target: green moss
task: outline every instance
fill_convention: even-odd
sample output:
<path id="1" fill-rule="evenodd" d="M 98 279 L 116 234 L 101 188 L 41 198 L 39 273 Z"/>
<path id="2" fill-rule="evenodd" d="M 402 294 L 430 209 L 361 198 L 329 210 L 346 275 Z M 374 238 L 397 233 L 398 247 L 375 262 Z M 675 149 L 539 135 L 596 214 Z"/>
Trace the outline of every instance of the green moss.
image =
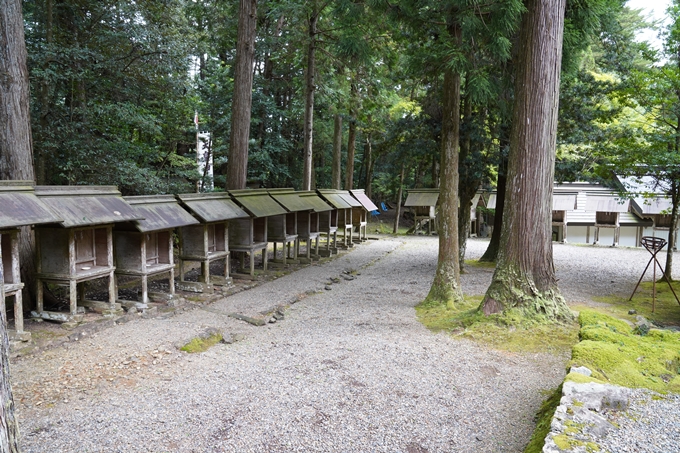
<path id="1" fill-rule="evenodd" d="M 503 314 L 484 316 L 478 309 L 482 296 L 466 296 L 464 300 L 452 307 L 440 304 L 432 303 L 427 300 L 416 307 L 416 311 L 419 321 L 433 331 L 446 331 L 458 336 L 481 342 L 496 348 L 516 352 L 526 351 L 535 352 L 567 353 L 577 341 L 578 324 L 574 323 L 559 324 L 533 319 L 526 319 L 519 310 L 509 310 Z"/>
<path id="2" fill-rule="evenodd" d="M 596 444 L 592 442 L 586 442 L 575 439 L 571 437 L 567 434 L 561 434 L 553 437 L 553 440 L 558 447 L 562 450 L 568 450 L 572 449 L 576 447 L 585 447 L 585 451 L 588 453 L 600 452 L 600 447 Z"/>
<path id="3" fill-rule="evenodd" d="M 562 386 L 560 386 L 543 402 L 535 418 L 537 422 L 536 427 L 529 442 L 525 448 L 523 453 L 541 453 L 543 448 L 545 439 L 549 432 L 552 418 L 556 409 L 559 405 L 562 394 Z"/>
<path id="4" fill-rule="evenodd" d="M 555 437 L 554 435 L 553 440 L 558 447 L 562 450 L 569 450 L 572 446 L 571 439 L 565 434 L 561 434 L 556 436 Z"/>
<path id="5" fill-rule="evenodd" d="M 663 325 L 669 325 L 680 326 L 680 305 L 676 300 L 667 283 L 659 281 L 656 284 L 656 302 L 653 308 L 652 299 L 652 282 L 642 282 L 631 300 L 628 300 L 631 295 L 601 297 L 593 299 L 599 302 L 607 304 L 605 308 L 599 311 L 608 312 L 613 316 L 634 322 L 637 315 L 641 315 L 653 322 Z M 680 282 L 673 282 L 673 287 L 676 293 L 680 297 Z M 631 315 L 627 314 L 631 309 L 636 311 L 637 314 Z"/>
<path id="6" fill-rule="evenodd" d="M 482 268 L 488 268 L 493 269 L 497 266 L 495 262 L 482 261 L 470 259 L 471 260 L 465 260 L 465 265 L 473 267 Z"/>
<path id="7" fill-rule="evenodd" d="M 223 340 L 223 336 L 220 334 L 213 334 L 205 338 L 198 337 L 193 339 L 181 348 L 182 351 L 189 353 L 198 353 L 207 351 L 211 347 Z"/>
<path id="8" fill-rule="evenodd" d="M 579 317 L 581 328 L 579 335 L 582 341 L 573 347 L 570 365 L 585 366 L 593 371 L 592 379 L 633 388 L 648 388 L 660 392 L 680 392 L 680 334 L 652 329 L 644 336 L 636 335 L 627 323 L 593 311 L 582 311 Z M 566 378 L 573 380 L 579 379 L 570 376 Z"/>
<path id="9" fill-rule="evenodd" d="M 582 431 L 585 426 L 585 424 L 581 423 L 577 423 L 569 420 L 565 422 L 565 426 L 564 433 L 568 435 L 579 434 L 577 433 L 583 432 Z"/>
<path id="10" fill-rule="evenodd" d="M 588 383 L 592 382 L 601 383 L 605 383 L 607 382 L 596 378 L 592 376 L 587 376 L 580 373 L 570 373 L 565 377 L 565 381 L 569 381 L 577 383 Z"/>

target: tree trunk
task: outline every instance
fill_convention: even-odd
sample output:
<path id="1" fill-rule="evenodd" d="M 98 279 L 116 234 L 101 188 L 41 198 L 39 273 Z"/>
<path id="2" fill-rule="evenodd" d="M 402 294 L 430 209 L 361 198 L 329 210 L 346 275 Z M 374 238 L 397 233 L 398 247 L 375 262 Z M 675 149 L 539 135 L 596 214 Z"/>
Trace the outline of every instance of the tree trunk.
<path id="1" fill-rule="evenodd" d="M 373 162 L 372 144 L 369 133 L 366 138 L 366 142 L 364 148 L 364 160 L 366 167 L 365 188 L 365 192 L 368 198 L 372 198 L 372 184 Z"/>
<path id="2" fill-rule="evenodd" d="M 500 240 L 501 236 L 504 211 L 507 177 L 508 158 L 505 149 L 508 145 L 507 141 L 501 139 L 501 156 L 498 168 L 497 191 L 493 230 L 489 244 L 485 252 L 479 260 L 481 262 L 496 262 L 500 248 Z"/>
<path id="3" fill-rule="evenodd" d="M 257 20 L 257 0 L 240 0 L 234 78 L 234 89 L 232 101 L 232 114 L 229 156 L 227 164 L 226 189 L 242 189 L 246 187 L 247 177 L 248 151 L 251 117 L 254 50 Z"/>
<path id="4" fill-rule="evenodd" d="M 21 2 L 10 0 L 0 0 L 2 27 L 2 41 L 0 49 L 0 118 L 0 180 L 26 180 L 35 182 L 35 175 L 33 157 L 29 97 L 29 84 Z M 30 227 L 23 227 L 20 236 L 21 279 L 25 286 L 23 291 L 24 301 L 34 301 L 35 282 L 34 233 Z"/>
<path id="5" fill-rule="evenodd" d="M 460 274 L 458 244 L 458 192 L 459 172 L 458 168 L 459 156 L 460 124 L 460 87 L 461 81 L 460 74 L 446 68 L 444 74 L 443 97 L 443 109 L 440 175 L 439 180 L 440 185 L 439 208 L 439 226 L 438 231 L 439 245 L 438 262 L 435 276 L 426 301 L 430 303 L 444 303 L 451 305 L 462 301 L 463 296 L 460 284 Z M 455 45 L 459 47 L 461 40 L 461 32 L 460 25 L 452 22 L 448 26 L 451 38 L 455 41 Z"/>
<path id="6" fill-rule="evenodd" d="M 304 120 L 303 173 L 303 190 L 311 190 L 312 184 L 313 148 L 313 118 L 315 83 L 315 55 L 317 35 L 318 12 L 315 0 L 313 10 L 309 20 L 309 45 L 307 55 L 307 64 L 305 78 L 305 105 Z"/>
<path id="7" fill-rule="evenodd" d="M 671 182 L 671 199 L 672 203 L 671 220 L 671 224 L 669 230 L 668 242 L 667 247 L 665 269 L 665 275 L 668 282 L 673 281 L 673 276 L 672 272 L 674 248 L 677 246 L 675 237 L 678 227 L 678 220 L 680 212 L 678 208 L 678 204 L 680 200 L 680 191 L 678 185 L 675 180 Z"/>
<path id="8" fill-rule="evenodd" d="M 345 190 L 349 190 L 353 189 L 354 163 L 356 147 L 357 123 L 356 107 L 357 89 L 355 84 L 351 84 L 351 98 L 352 106 L 350 109 L 350 119 L 348 131 L 348 136 L 347 159 L 345 179 Z"/>
<path id="9" fill-rule="evenodd" d="M 399 222 L 401 214 L 401 209 L 403 193 L 403 184 L 405 177 L 405 165 L 406 164 L 402 163 L 399 187 L 397 197 L 396 210 L 393 231 L 393 235 L 398 233 Z"/>
<path id="10" fill-rule="evenodd" d="M 333 155 L 332 166 L 331 189 L 341 189 L 341 174 L 342 144 L 342 116 L 339 114 L 335 114 L 334 121 Z"/>
<path id="11" fill-rule="evenodd" d="M 271 87 L 274 70 L 274 61 L 271 57 L 271 50 L 269 50 L 265 56 L 262 87 L 264 99 L 270 99 L 271 95 Z M 260 144 L 260 148 L 263 148 L 265 144 L 267 134 L 266 134 L 268 123 L 268 110 L 263 107 L 260 116 L 260 123 L 258 127 L 258 136 Z M 277 21 L 276 28 L 273 35 L 276 39 L 280 38 L 284 22 L 285 16 L 281 15 Z"/>
<path id="12" fill-rule="evenodd" d="M 7 322 L 5 310 L 3 309 L 0 314 L 0 365 L 2 369 L 0 377 L 0 400 L 2 403 L 0 409 L 0 452 L 19 452 L 19 435 L 18 422 L 14 416 L 15 411 L 12 390 L 10 380 L 9 351 L 10 353 L 9 342 L 6 326 Z M 5 296 L 4 287 L 1 282 L 5 279 L 1 262 L 2 254 L 0 250 L 0 298 L 4 301 Z"/>
<path id="13" fill-rule="evenodd" d="M 467 241 L 469 235 L 471 214 L 471 205 L 479 183 L 478 181 L 472 181 L 466 166 L 466 160 L 472 151 L 471 124 L 473 120 L 472 107 L 472 103 L 468 97 L 463 101 L 464 107 L 464 115 L 461 121 L 463 125 L 467 125 L 461 134 L 459 160 L 459 176 L 458 191 L 460 203 L 458 223 L 459 261 L 460 272 L 465 273 L 464 263 Z"/>
<path id="14" fill-rule="evenodd" d="M 29 85 L 27 65 L 27 56 L 24 35 L 24 25 L 20 0 L 0 0 L 0 179 L 16 179 L 35 180 L 33 162 L 29 102 Z M 0 364 L 1 368 L 0 381 L 0 452 L 19 452 L 19 434 L 18 423 L 14 415 L 14 404 L 10 379 L 9 356 L 9 342 L 7 334 L 6 314 L 4 308 L 0 314 Z M 33 241 L 28 229 L 24 227 L 21 242 L 21 260 L 33 255 Z M 2 258 L 0 253 L 0 297 L 4 304 L 4 275 L 2 269 Z M 26 265 L 34 265 L 32 259 Z"/>
<path id="15" fill-rule="evenodd" d="M 508 174 L 507 209 L 504 215 L 501 236 L 502 246 L 492 282 L 480 307 L 486 315 L 514 309 L 529 317 L 540 316 L 555 320 L 573 318 L 557 287 L 553 262 L 551 220 L 559 88 L 565 6 L 565 0 L 529 0 L 522 23 L 516 80 Z"/>
<path id="16" fill-rule="evenodd" d="M 49 115 L 51 108 L 49 97 L 50 84 L 46 76 L 40 83 L 40 116 L 39 120 L 40 126 L 40 137 L 44 137 L 49 127 Z M 43 185 L 47 183 L 46 166 L 46 161 L 45 138 L 37 140 L 40 145 L 39 149 L 33 149 L 36 153 L 36 176 L 38 184 Z M 45 13 L 46 17 L 45 24 L 45 38 L 47 47 L 50 48 L 53 42 L 53 0 L 45 0 Z M 50 63 L 50 58 L 47 58 L 43 65 L 43 70 L 47 71 Z"/>

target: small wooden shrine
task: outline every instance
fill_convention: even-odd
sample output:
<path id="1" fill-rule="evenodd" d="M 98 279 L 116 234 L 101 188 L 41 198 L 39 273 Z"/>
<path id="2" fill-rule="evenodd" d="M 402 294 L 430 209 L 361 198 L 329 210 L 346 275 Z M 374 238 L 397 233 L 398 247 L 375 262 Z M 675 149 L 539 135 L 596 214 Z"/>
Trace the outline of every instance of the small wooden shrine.
<path id="1" fill-rule="evenodd" d="M 310 214 L 314 208 L 308 201 L 292 188 L 282 189 L 268 189 L 269 195 L 288 211 L 285 217 L 285 224 L 284 226 L 283 216 L 274 216 L 269 218 L 268 233 L 270 242 L 278 237 L 280 242 L 290 243 L 291 236 L 295 236 L 293 247 L 293 258 L 299 262 L 304 261 L 308 262 L 310 258 L 311 241 L 309 231 L 309 218 Z M 306 240 L 307 252 L 305 257 L 299 257 L 300 240 Z M 290 250 L 284 250 L 284 265 L 286 262 L 286 257 L 290 254 Z M 317 248 L 318 246 L 318 231 L 317 233 Z"/>
<path id="2" fill-rule="evenodd" d="M 585 210 L 589 212 L 595 212 L 595 223 L 594 244 L 599 244 L 600 228 L 609 228 L 614 229 L 613 240 L 612 246 L 617 246 L 619 242 L 620 232 L 620 214 L 628 212 L 630 200 L 621 199 L 613 193 L 588 193 L 587 196 Z"/>
<path id="3" fill-rule="evenodd" d="M 349 191 L 354 198 L 360 203 L 361 207 L 353 207 L 353 219 L 355 227 L 358 229 L 358 241 L 362 242 L 367 240 L 367 232 L 368 216 L 370 212 L 377 211 L 378 207 L 371 201 L 365 193 L 364 189 L 354 189 Z"/>
<path id="4" fill-rule="evenodd" d="M 330 237 L 337 234 L 337 211 L 319 197 L 315 191 L 299 191 L 298 194 L 301 199 L 311 207 L 311 210 L 298 212 L 298 247 L 301 240 L 305 240 L 307 244 L 307 253 L 303 260 L 318 260 L 320 257 L 319 244 L 319 240 L 321 229 L 321 219 L 324 219 L 325 230 L 328 240 L 326 254 L 330 257 L 331 249 L 330 245 L 331 243 Z M 311 242 L 314 241 L 314 253 L 311 252 Z M 334 217 L 331 216 L 332 211 L 336 213 Z M 297 254 L 300 260 L 300 254 L 298 249 Z M 333 228 L 333 221 L 336 223 Z"/>
<path id="5" fill-rule="evenodd" d="M 263 270 L 267 270 L 267 242 L 274 242 L 275 252 L 277 242 L 282 242 L 285 261 L 285 247 L 291 240 L 294 244 L 297 235 L 285 235 L 282 230 L 278 232 L 282 235 L 274 240 L 268 237 L 268 222 L 271 217 L 280 216 L 281 228 L 285 220 L 286 210 L 269 195 L 266 190 L 256 189 L 229 190 L 235 202 L 249 214 L 249 218 L 239 219 L 233 224 L 237 227 L 230 230 L 230 238 L 232 250 L 242 252 L 240 269 L 244 270 L 244 256 L 247 252 L 249 256 L 250 275 L 254 277 L 254 253 L 262 251 Z"/>
<path id="6" fill-rule="evenodd" d="M 335 239 L 336 247 L 349 248 L 353 246 L 352 233 L 353 228 L 352 215 L 352 205 L 346 200 L 343 194 L 349 196 L 348 192 L 334 189 L 316 189 L 319 196 L 336 210 L 337 214 L 337 230 L 343 233 L 342 243 L 338 243 Z M 325 226 L 322 218 L 321 231 L 324 232 Z M 330 235 L 327 239 L 330 240 Z"/>
<path id="7" fill-rule="evenodd" d="M 123 198 L 115 186 L 36 186 L 35 194 L 55 213 L 64 219 L 58 223 L 36 227 L 37 275 L 36 310 L 32 316 L 44 319 L 62 321 L 72 321 L 77 320 L 78 303 L 106 314 L 114 314 L 121 311 L 120 305 L 115 303 L 116 291 L 115 286 L 112 230 L 115 223 L 142 220 Z M 69 315 L 45 311 L 43 305 L 44 287 L 46 283 L 69 287 Z M 85 301 L 85 282 L 108 277 L 108 302 Z"/>
<path id="8" fill-rule="evenodd" d="M 552 221 L 553 233 L 553 240 L 557 242 L 567 243 L 567 213 L 575 210 L 576 208 L 577 193 L 560 193 L 558 194 L 553 194 Z"/>
<path id="9" fill-rule="evenodd" d="M 175 270 L 173 247 L 173 232 L 175 228 L 200 224 L 197 220 L 188 212 L 180 206 L 173 195 L 156 195 L 154 196 L 133 196 L 124 198 L 130 205 L 135 213 L 143 219 L 130 222 L 116 224 L 114 228 L 114 254 L 116 269 L 115 273 L 116 277 L 123 276 L 141 277 L 141 302 L 145 304 L 149 302 L 148 281 L 150 277 L 168 274 L 169 286 L 169 295 L 175 294 L 175 286 L 174 282 Z"/>
<path id="10" fill-rule="evenodd" d="M 0 181 L 0 301 L 2 305 L 2 310 L 6 312 L 6 298 L 13 298 L 14 329 L 8 329 L 9 340 L 16 340 L 29 341 L 31 332 L 24 332 L 24 320 L 22 290 L 25 286 L 20 277 L 20 254 L 19 249 L 20 227 L 24 226 L 58 222 L 62 220 L 56 215 L 34 195 L 33 181 Z"/>
<path id="11" fill-rule="evenodd" d="M 422 229 L 427 225 L 427 230 L 428 234 L 432 234 L 433 226 L 436 221 L 436 207 L 439 195 L 439 189 L 435 188 L 431 189 L 420 188 L 422 189 L 412 189 L 408 191 L 408 196 L 403 206 L 409 207 L 414 217 L 414 233 Z"/>
<path id="12" fill-rule="evenodd" d="M 232 281 L 229 274 L 230 245 L 229 241 L 230 229 L 238 228 L 238 221 L 248 218 L 248 214 L 239 207 L 232 199 L 229 194 L 221 192 L 176 195 L 182 205 L 201 222 L 197 225 L 188 225 L 179 228 L 180 245 L 179 256 L 180 285 L 182 289 L 199 292 L 212 290 L 211 283 L 228 284 Z M 198 283 L 185 280 L 185 262 L 201 262 L 201 268 Z M 219 260 L 224 260 L 224 277 L 211 280 L 210 263 Z"/>
<path id="13" fill-rule="evenodd" d="M 659 195 L 648 197 L 637 197 L 631 201 L 631 210 L 639 217 L 643 219 L 650 219 L 653 223 L 652 227 L 654 231 L 669 231 L 671 226 L 671 219 L 672 203 L 670 198 L 666 196 Z"/>

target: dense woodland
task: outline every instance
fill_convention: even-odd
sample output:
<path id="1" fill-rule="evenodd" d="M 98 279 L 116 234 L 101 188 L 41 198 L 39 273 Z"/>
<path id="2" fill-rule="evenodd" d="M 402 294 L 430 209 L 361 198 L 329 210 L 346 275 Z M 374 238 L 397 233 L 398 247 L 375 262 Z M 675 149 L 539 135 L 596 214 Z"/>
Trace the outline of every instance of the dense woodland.
<path id="1" fill-rule="evenodd" d="M 447 5 L 441 2 L 385 1 L 311 1 L 277 0 L 258 3 L 252 94 L 253 99 L 248 156 L 248 182 L 269 187 L 302 187 L 305 103 L 310 45 L 314 49 L 313 148 L 313 186 L 331 187 L 334 143 L 342 145 L 342 186 L 364 187 L 377 198 L 394 200 L 403 165 L 405 187 L 426 187 L 437 185 L 442 117 L 443 70 L 448 64 L 461 70 L 461 187 L 473 190 L 481 184 L 493 187 L 507 143 L 511 118 L 513 63 L 522 2 L 498 1 L 472 6 L 462 13 L 460 46 L 446 40 Z M 37 183 L 42 184 L 117 184 L 124 194 L 192 192 L 201 178 L 195 163 L 194 112 L 198 112 L 199 128 L 211 134 L 210 148 L 215 161 L 215 187 L 224 187 L 230 137 L 239 2 L 174 0 L 148 1 L 31 0 L 23 2 L 31 88 L 31 112 Z M 596 167 L 621 150 L 620 141 L 650 140 L 627 127 L 650 101 L 634 84 L 650 85 L 654 61 L 672 63 L 632 40 L 643 21 L 620 0 L 591 0 L 567 4 L 557 175 L 561 181 L 597 177 Z"/>

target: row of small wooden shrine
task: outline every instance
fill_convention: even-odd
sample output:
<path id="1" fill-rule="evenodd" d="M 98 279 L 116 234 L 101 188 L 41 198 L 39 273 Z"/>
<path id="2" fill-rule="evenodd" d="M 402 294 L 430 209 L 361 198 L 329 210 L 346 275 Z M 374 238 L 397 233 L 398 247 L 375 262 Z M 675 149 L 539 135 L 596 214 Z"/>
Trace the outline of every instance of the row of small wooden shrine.
<path id="1" fill-rule="evenodd" d="M 611 242 L 612 245 L 640 246 L 640 237 L 645 236 L 657 236 L 667 238 L 670 222 L 670 200 L 661 194 L 649 196 L 650 189 L 636 185 L 631 181 L 621 179 L 622 185 L 632 192 L 630 196 L 624 197 L 618 192 L 598 184 L 586 183 L 575 183 L 555 184 L 553 192 L 553 206 L 552 215 L 553 239 L 558 242 L 591 243 L 595 244 Z M 436 219 L 436 206 L 439 194 L 438 189 L 414 189 L 408 192 L 408 196 L 404 205 L 413 211 L 416 225 L 425 225 L 429 232 Z M 494 224 L 492 217 L 479 216 L 478 207 L 494 209 L 496 205 L 496 192 L 485 193 L 481 191 L 474 197 L 471 210 L 471 233 L 480 236 L 485 226 Z"/>
<path id="2" fill-rule="evenodd" d="M 198 291 L 208 290 L 212 284 L 230 283 L 229 262 L 231 252 L 240 252 L 240 269 L 254 276 L 256 253 L 261 253 L 263 270 L 268 269 L 267 245 L 274 243 L 274 265 L 285 265 L 290 262 L 307 262 L 367 240 L 367 214 L 378 209 L 362 190 L 343 191 L 337 190 L 295 191 L 291 189 L 234 190 L 223 193 L 212 193 L 123 197 L 115 186 L 35 186 L 29 181 L 0 181 L 0 282 L 0 297 L 5 311 L 5 297 L 14 298 L 14 338 L 27 340 L 23 320 L 22 283 L 20 279 L 19 248 L 20 226 L 34 226 L 36 245 L 36 308 L 32 315 L 42 319 L 67 321 L 79 319 L 78 307 L 93 302 L 85 301 L 85 282 L 98 279 L 108 279 L 108 303 L 104 314 L 120 312 L 117 283 L 118 276 L 130 276 L 141 279 L 141 303 L 149 303 L 148 278 L 168 274 L 170 295 L 175 293 L 175 268 L 173 248 L 173 231 L 178 230 L 179 285 L 183 289 Z M 69 314 L 44 310 L 44 284 L 53 284 L 68 288 Z M 186 263 L 200 264 L 198 282 L 185 280 Z M 224 275 L 210 276 L 210 263 L 224 260 Z M 281 245 L 281 259 L 278 258 L 277 245 Z M 247 255 L 250 266 L 243 266 Z M 301 241 L 307 245 L 302 254 Z"/>

